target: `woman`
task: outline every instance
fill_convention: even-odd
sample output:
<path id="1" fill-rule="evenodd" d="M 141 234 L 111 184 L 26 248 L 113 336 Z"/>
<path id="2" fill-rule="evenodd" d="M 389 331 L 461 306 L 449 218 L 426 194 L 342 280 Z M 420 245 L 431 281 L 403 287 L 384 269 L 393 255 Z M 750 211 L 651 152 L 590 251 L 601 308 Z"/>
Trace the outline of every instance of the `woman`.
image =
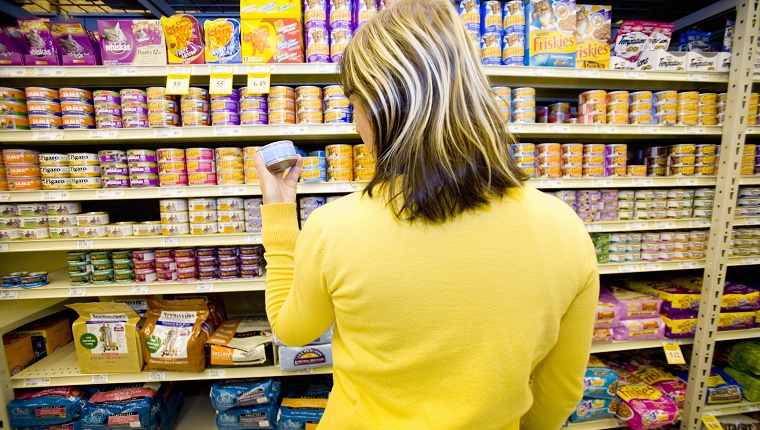
<path id="1" fill-rule="evenodd" d="M 335 323 L 333 349 L 335 382 L 320 429 L 559 429 L 581 398 L 598 292 L 598 274 L 593 246 L 581 221 L 565 203 L 522 183 L 526 178 L 507 153 L 509 137 L 486 78 L 454 7 L 445 0 L 402 0 L 366 22 L 345 50 L 340 81 L 352 102 L 358 132 L 377 157 L 376 176 L 362 193 L 354 193 L 315 210 L 299 233 L 296 212 L 296 181 L 301 169 L 301 159 L 285 178 L 270 175 L 259 155 L 256 159 L 264 199 L 262 232 L 268 264 L 266 299 L 268 317 L 277 336 L 288 346 L 310 343 Z"/>

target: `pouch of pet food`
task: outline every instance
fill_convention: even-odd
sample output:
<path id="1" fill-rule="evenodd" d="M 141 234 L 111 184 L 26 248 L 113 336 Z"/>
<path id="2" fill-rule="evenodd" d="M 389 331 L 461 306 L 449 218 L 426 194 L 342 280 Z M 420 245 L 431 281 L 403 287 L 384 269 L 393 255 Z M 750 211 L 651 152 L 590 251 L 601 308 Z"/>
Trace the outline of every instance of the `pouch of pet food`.
<path id="1" fill-rule="evenodd" d="M 25 48 L 25 65 L 58 65 L 59 61 L 55 44 L 54 39 L 48 27 L 49 22 L 49 18 L 19 18 L 18 24 L 25 42 L 24 50 Z"/>
<path id="2" fill-rule="evenodd" d="M 21 394 L 10 402 L 7 407 L 10 428 L 43 426 L 61 424 L 71 421 L 77 418 L 86 402 L 86 393 L 76 388 L 64 387 L 55 387 Z"/>
<path id="3" fill-rule="evenodd" d="M 76 22 L 53 22 L 48 25 L 56 44 L 59 54 L 61 65 L 94 65 L 98 64 L 94 49 L 85 30 L 81 24 Z"/>
<path id="4" fill-rule="evenodd" d="M 158 370 L 200 372 L 204 370 L 206 365 L 205 352 L 205 343 L 211 333 L 211 328 L 207 323 L 209 316 L 209 311 L 204 300 L 162 300 L 151 297 L 148 298 L 149 309 L 145 324 L 141 331 L 141 339 L 145 364 L 145 370 Z"/>
<path id="5" fill-rule="evenodd" d="M 570 422 L 582 422 L 605 418 L 609 418 L 614 416 L 617 408 L 617 399 L 607 399 L 583 398 L 569 418 Z"/>
<path id="6" fill-rule="evenodd" d="M 224 411 L 218 411 L 216 418 L 216 423 L 219 430 L 233 430 L 256 429 L 272 429 L 277 428 L 277 409 L 276 405 L 265 405 L 263 406 L 236 408 Z"/>
<path id="7" fill-rule="evenodd" d="M 16 42 L 5 30 L 5 28 L 0 28 L 0 65 L 5 66 L 24 65 L 24 56 L 22 48 L 18 46 Z"/>
<path id="8" fill-rule="evenodd" d="M 621 320 L 618 327 L 613 328 L 613 339 L 618 341 L 629 340 L 659 339 L 664 337 L 665 325 L 661 317 L 658 316 L 653 318 L 629 320 Z"/>
<path id="9" fill-rule="evenodd" d="M 238 20 L 229 18 L 220 18 L 213 20 L 208 20 L 204 23 L 205 35 L 205 62 L 211 64 L 232 63 L 236 64 L 241 62 L 241 41 L 240 24 Z"/>
<path id="10" fill-rule="evenodd" d="M 245 366 L 262 365 L 266 363 L 274 364 L 273 339 L 270 325 L 266 317 L 248 317 L 246 318 L 235 318 L 222 323 L 209 339 L 206 344 L 207 354 L 210 359 L 210 365 Z"/>
<path id="11" fill-rule="evenodd" d="M 618 381 L 618 377 L 616 373 L 595 356 L 591 355 L 584 377 L 584 387 L 583 398 L 614 399 L 616 396 Z"/>
<path id="12" fill-rule="evenodd" d="M 616 416 L 625 421 L 628 426 L 635 430 L 644 430 L 661 427 L 676 422 L 679 416 L 679 410 L 676 404 L 669 399 L 653 386 L 644 384 L 638 385 L 623 385 L 618 388 L 618 395 L 621 401 L 617 406 Z"/>
<path id="13" fill-rule="evenodd" d="M 205 63 L 203 36 L 202 28 L 194 16 L 185 14 L 177 14 L 170 17 L 162 17 L 161 20 L 166 40 L 168 59 L 168 64 L 201 64 Z"/>
<path id="14" fill-rule="evenodd" d="M 211 396 L 212 404 L 215 409 L 222 411 L 238 407 L 244 407 L 268 404 L 276 404 L 281 390 L 281 384 L 278 379 L 268 378 L 253 378 L 249 379 L 228 380 L 212 384 L 210 396 Z"/>
<path id="15" fill-rule="evenodd" d="M 614 286 L 607 287 L 621 306 L 621 320 L 630 319 L 639 319 L 655 317 L 659 315 L 662 300 L 650 296 L 642 293 L 632 291 Z"/>
<path id="16" fill-rule="evenodd" d="M 82 410 L 82 419 L 85 430 L 106 430 L 111 428 L 123 426 L 131 428 L 139 428 L 146 429 L 158 426 L 157 413 L 163 405 L 163 388 L 161 383 L 145 383 L 147 384 L 123 387 L 97 393 L 92 396 Z"/>
<path id="17" fill-rule="evenodd" d="M 126 304 L 109 302 L 74 303 L 67 306 L 79 313 L 79 318 L 74 322 L 72 328 L 80 370 L 82 374 L 135 373 L 141 372 L 143 362 L 137 326 L 140 317 Z"/>

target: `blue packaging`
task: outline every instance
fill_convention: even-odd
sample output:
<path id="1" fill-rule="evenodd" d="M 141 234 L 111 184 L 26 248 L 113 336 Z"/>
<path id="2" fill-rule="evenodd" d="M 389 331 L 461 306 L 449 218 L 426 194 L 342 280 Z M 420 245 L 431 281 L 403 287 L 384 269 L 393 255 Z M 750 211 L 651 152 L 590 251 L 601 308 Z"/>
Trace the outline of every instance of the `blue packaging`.
<path id="1" fill-rule="evenodd" d="M 241 37 L 240 24 L 237 19 L 225 18 L 208 20 L 204 23 L 205 31 L 205 62 L 208 64 L 237 64 L 241 63 Z"/>
<path id="2" fill-rule="evenodd" d="M 708 381 L 706 404 L 721 404 L 738 402 L 742 400 L 742 385 L 732 377 L 717 367 L 713 367 Z M 684 366 L 682 371 L 674 374 L 684 382 L 688 382 L 688 369 Z"/>
<path id="3" fill-rule="evenodd" d="M 272 429 L 276 428 L 277 418 L 277 409 L 276 405 L 265 405 L 267 406 L 236 408 L 218 412 L 216 418 L 216 423 L 219 430 L 233 430 L 256 429 Z"/>
<path id="4" fill-rule="evenodd" d="M 34 426 L 30 426 L 18 428 L 16 430 L 83 430 L 82 422 L 77 419 L 77 420 L 62 424 L 48 425 Z"/>
<path id="5" fill-rule="evenodd" d="M 524 40 L 524 25 L 523 28 L 515 29 L 515 27 L 510 27 L 510 29 L 504 31 L 502 42 L 502 60 L 500 64 L 510 66 L 523 66 L 525 62 L 524 55 L 525 50 L 524 49 L 525 45 Z"/>
<path id="6" fill-rule="evenodd" d="M 617 401 L 614 399 L 602 399 L 584 398 L 579 404 L 569 418 L 570 422 L 582 422 L 605 418 L 610 418 L 616 415 Z"/>
<path id="7" fill-rule="evenodd" d="M 325 168 L 316 168 L 318 169 L 302 170 L 300 177 L 302 181 L 307 182 L 323 182 L 327 180 L 327 174 Z"/>
<path id="8" fill-rule="evenodd" d="M 595 356 L 591 356 L 589 360 L 589 364 L 584 376 L 584 389 L 583 398 L 606 399 L 613 399 L 616 397 L 618 381 L 618 375 L 613 370 L 608 367 Z"/>
<path id="9" fill-rule="evenodd" d="M 525 66 L 563 67 L 575 68 L 576 46 L 575 29 L 576 21 L 575 0 L 545 0 L 541 1 L 525 1 Z"/>
<path id="10" fill-rule="evenodd" d="M 679 41 L 679 51 L 684 52 L 684 51 L 693 52 L 711 52 L 710 41 L 710 32 L 695 30 L 686 30 L 680 34 Z"/>
<path id="11" fill-rule="evenodd" d="M 326 151 L 320 150 L 316 150 L 318 151 L 310 151 L 308 154 L 308 156 L 315 156 L 325 158 L 326 156 Z"/>
<path id="12" fill-rule="evenodd" d="M 126 387 L 94 394 L 87 402 L 83 408 L 81 418 L 84 430 L 106 430 L 112 427 L 123 426 L 142 428 L 156 427 L 158 423 L 156 415 L 163 405 L 165 392 L 161 383 L 145 383 L 147 384 Z"/>
<path id="13" fill-rule="evenodd" d="M 86 393 L 80 389 L 65 387 L 56 387 L 28 393 L 18 396 L 7 405 L 10 428 L 29 427 L 43 427 L 47 425 L 64 424 L 77 418 L 86 402 Z"/>
<path id="14" fill-rule="evenodd" d="M 497 32 L 503 30 L 503 15 L 501 2 L 497 0 L 485 0 L 480 3 L 480 29 L 481 33 Z"/>
<path id="15" fill-rule="evenodd" d="M 480 30 L 480 0 L 462 0 L 457 2 L 457 6 L 459 14 L 467 30 Z"/>
<path id="16" fill-rule="evenodd" d="M 314 425 L 318 424 L 321 419 L 325 409 L 298 409 L 282 406 L 280 412 L 278 426 L 279 429 L 305 429 Z"/>
<path id="17" fill-rule="evenodd" d="M 276 404 L 281 388 L 281 384 L 278 379 L 266 378 L 253 378 L 251 379 L 245 379 L 231 380 L 220 382 L 216 382 L 212 385 L 210 394 L 213 407 L 219 411 L 223 411 L 238 407 L 245 407 L 255 405 Z"/>
<path id="18" fill-rule="evenodd" d="M 500 28 L 498 31 L 481 33 L 481 54 L 482 64 L 487 65 L 499 65 L 502 61 L 502 46 L 503 38 L 502 31 Z"/>

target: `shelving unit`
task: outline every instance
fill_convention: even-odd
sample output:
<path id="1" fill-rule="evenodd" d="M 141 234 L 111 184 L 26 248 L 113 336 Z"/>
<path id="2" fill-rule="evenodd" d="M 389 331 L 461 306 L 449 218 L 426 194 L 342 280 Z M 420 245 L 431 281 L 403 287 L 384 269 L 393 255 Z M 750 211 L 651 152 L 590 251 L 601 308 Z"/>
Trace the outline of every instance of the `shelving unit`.
<path id="1" fill-rule="evenodd" d="M 105 250 L 139 248 L 153 248 L 207 246 L 223 246 L 231 244 L 261 244 L 261 235 L 253 233 L 217 234 L 203 235 L 151 236 L 129 236 L 118 238 L 108 238 L 110 237 L 87 239 L 74 238 L 68 239 L 43 239 L 17 240 L 0 243 L 0 252 L 16 252 L 101 249 Z"/>

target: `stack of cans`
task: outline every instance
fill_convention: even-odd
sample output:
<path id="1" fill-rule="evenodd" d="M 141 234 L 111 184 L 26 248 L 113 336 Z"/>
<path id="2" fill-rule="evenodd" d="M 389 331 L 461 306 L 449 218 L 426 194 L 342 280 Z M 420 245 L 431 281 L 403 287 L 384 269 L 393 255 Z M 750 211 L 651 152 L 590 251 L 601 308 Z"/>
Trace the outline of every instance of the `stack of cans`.
<path id="1" fill-rule="evenodd" d="M 482 64 L 487 65 L 498 65 L 502 62 L 503 24 L 503 15 L 501 2 L 497 0 L 485 0 L 480 2 L 480 32 L 481 36 L 480 43 Z"/>
<path id="2" fill-rule="evenodd" d="M 155 265 L 157 278 L 158 282 L 174 282 L 178 280 L 177 269 L 177 265 L 175 261 L 175 251 L 170 249 L 155 250 Z"/>
<path id="3" fill-rule="evenodd" d="M 524 171 L 526 175 L 532 178 L 536 176 L 535 158 L 536 154 L 536 145 L 532 143 L 518 143 L 516 144 L 511 144 L 510 150 L 516 164 L 519 167 Z"/>
<path id="4" fill-rule="evenodd" d="M 185 156 L 185 150 L 176 148 L 161 148 L 156 151 L 158 160 L 159 182 L 161 187 L 170 186 L 184 186 L 188 185 L 188 174 Z"/>
<path id="5" fill-rule="evenodd" d="M 352 123 L 352 107 L 342 88 L 338 85 L 326 86 L 323 91 L 324 103 L 324 123 Z"/>
<path id="6" fill-rule="evenodd" d="M 739 196 L 737 202 L 737 216 L 755 216 L 760 215 L 760 187 L 739 187 Z"/>
<path id="7" fill-rule="evenodd" d="M 534 88 L 524 87 L 526 88 L 517 88 L 512 90 L 512 113 L 511 118 L 513 123 L 535 123 L 536 119 L 535 98 L 536 94 Z M 533 108 L 529 108 L 532 104 Z"/>
<path id="8" fill-rule="evenodd" d="M 108 251 L 96 251 L 94 252 L 90 252 L 90 263 L 92 267 L 91 283 L 97 285 L 101 285 L 113 283 L 115 282 L 115 274 L 113 264 L 112 253 Z"/>
<path id="9" fill-rule="evenodd" d="M 345 1 L 329 0 L 328 8 L 330 55 L 330 61 L 333 63 L 339 63 L 342 59 L 346 46 L 353 36 L 352 13 L 353 1 Z"/>
<path id="10" fill-rule="evenodd" d="M 127 156 L 129 176 L 130 187 L 154 187 L 159 186 L 158 167 L 156 152 L 152 150 L 138 149 L 127 150 Z"/>
<path id="11" fill-rule="evenodd" d="M 149 128 L 149 111 L 147 93 L 146 91 L 137 89 L 124 89 L 120 90 L 122 119 L 124 128 Z"/>
<path id="12" fill-rule="evenodd" d="M 210 148 L 188 148 L 185 152 L 187 172 L 188 172 L 188 185 L 217 185 L 216 166 L 214 162 L 214 150 Z"/>
<path id="13" fill-rule="evenodd" d="M 369 181 L 375 176 L 376 161 L 371 152 L 371 148 L 364 144 L 353 145 L 354 172 L 353 173 L 354 180 L 363 181 Z"/>
<path id="14" fill-rule="evenodd" d="M 299 218 L 302 225 L 308 218 L 313 211 L 326 203 L 326 198 L 319 196 L 308 196 L 299 198 Z"/>
<path id="15" fill-rule="evenodd" d="M 244 203 L 246 222 L 246 232 L 257 233 L 261 232 L 262 223 L 261 206 L 264 201 L 260 198 L 253 198 L 251 199 L 246 199 Z"/>
<path id="16" fill-rule="evenodd" d="M 349 181 L 353 180 L 353 149 L 351 145 L 343 144 L 336 144 L 326 146 L 327 180 L 330 181 Z"/>
<path id="17" fill-rule="evenodd" d="M 582 172 L 582 176 L 587 177 L 603 177 L 605 172 L 605 144 L 585 144 L 583 147 Z"/>
<path id="18" fill-rule="evenodd" d="M 208 92 L 206 89 L 191 87 L 186 95 L 181 96 L 180 102 L 181 122 L 183 126 L 207 126 L 211 125 L 211 118 L 209 114 L 210 106 L 208 99 Z"/>
<path id="19" fill-rule="evenodd" d="M 718 116 L 717 93 L 699 93 L 699 104 L 698 125 L 718 125 Z"/>
<path id="20" fill-rule="evenodd" d="M 29 122 L 25 91 L 14 88 L 0 87 L 0 123 L 2 123 L 4 129 L 29 130 Z"/>
<path id="21" fill-rule="evenodd" d="M 665 125 L 676 124 L 678 121 L 678 114 L 677 95 L 675 91 L 663 91 L 652 94 L 653 99 L 652 124 Z"/>
<path id="22" fill-rule="evenodd" d="M 4 158 L 0 152 L 0 191 L 8 191 L 7 169 L 4 160 Z"/>
<path id="23" fill-rule="evenodd" d="M 47 208 L 48 222 L 50 237 L 54 239 L 58 238 L 63 239 L 67 238 L 78 237 L 78 221 L 77 216 L 81 211 L 81 204 L 77 202 L 61 202 L 59 203 L 48 203 Z"/>
<path id="24" fill-rule="evenodd" d="M 211 121 L 214 126 L 241 125 L 239 99 L 240 101 L 240 91 L 233 89 L 231 94 L 227 95 L 215 95 L 211 96 Z"/>
<path id="25" fill-rule="evenodd" d="M 141 283 L 151 283 L 157 281 L 156 262 L 156 255 L 154 250 L 140 250 L 138 251 L 132 251 L 132 257 L 134 268 L 136 282 Z"/>
<path id="26" fill-rule="evenodd" d="M 579 114 L 578 122 L 582 124 L 607 124 L 607 93 L 603 90 L 592 90 L 579 94 L 578 116 Z"/>
<path id="27" fill-rule="evenodd" d="M 17 204 L 0 203 L 0 240 L 7 241 L 21 238 L 21 233 L 20 229 L 21 221 L 19 217 L 19 209 Z"/>
<path id="28" fill-rule="evenodd" d="M 678 145 L 672 145 L 668 147 L 668 155 L 666 164 L 667 168 L 666 176 L 691 176 L 695 174 L 696 154 L 696 149 L 694 144 L 680 144 Z"/>
<path id="29" fill-rule="evenodd" d="M 647 176 L 666 176 L 667 170 L 667 157 L 668 151 L 667 147 L 661 146 L 653 147 L 645 148 L 643 154 L 645 163 L 647 167 Z"/>
<path id="30" fill-rule="evenodd" d="M 71 174 L 69 166 L 69 159 L 67 154 L 60 154 L 44 153 L 39 155 L 39 169 L 42 180 L 42 186 L 44 190 L 65 189 L 71 188 Z"/>
<path id="31" fill-rule="evenodd" d="M 240 184 L 244 184 L 245 180 L 243 156 L 243 149 L 234 147 L 223 147 L 215 149 L 215 154 L 217 178 L 217 184 L 221 185 Z"/>
<path id="32" fill-rule="evenodd" d="M 187 203 L 189 216 L 191 235 L 198 235 L 215 234 L 219 232 L 218 227 L 216 205 L 216 199 L 212 198 L 189 199 Z"/>
<path id="33" fill-rule="evenodd" d="M 466 32 L 476 53 L 480 56 L 481 52 L 480 15 L 479 1 L 458 1 L 457 6 L 459 14 L 464 24 Z"/>
<path id="34" fill-rule="evenodd" d="M 560 144 L 560 153 L 561 157 L 560 161 L 561 167 L 561 172 L 563 177 L 581 177 L 583 172 L 583 145 L 579 143 Z"/>
<path id="35" fill-rule="evenodd" d="M 218 229 L 219 233 L 240 233 L 245 232 L 246 217 L 244 209 L 244 199 L 240 198 L 230 198 L 226 197 L 216 199 L 216 207 L 218 223 Z"/>
<path id="36" fill-rule="evenodd" d="M 263 276 L 263 270 L 265 266 L 264 253 L 264 248 L 260 245 L 254 245 L 256 246 L 242 247 L 239 248 L 240 258 L 240 276 L 247 279 L 256 278 Z"/>
<path id="37" fill-rule="evenodd" d="M 275 86 L 270 88 L 270 93 L 268 101 L 268 116 L 270 124 L 295 124 L 296 120 L 295 111 L 295 91 L 293 88 L 284 86 Z"/>
<path id="38" fill-rule="evenodd" d="M 95 129 L 95 112 L 93 104 L 93 95 L 91 91 L 75 88 L 61 88 L 59 92 L 61 104 L 62 124 L 64 129 Z"/>
<path id="39" fill-rule="evenodd" d="M 697 125 L 699 121 L 699 93 L 696 91 L 690 91 L 688 92 L 682 92 L 677 94 L 677 124 L 684 125 Z"/>
<path id="40" fill-rule="evenodd" d="M 190 219 L 187 206 L 187 201 L 182 199 L 173 199 L 169 200 L 159 200 L 161 228 L 161 234 L 166 236 L 173 235 L 187 235 L 190 231 L 189 223 Z"/>
<path id="41" fill-rule="evenodd" d="M 502 65 L 513 66 L 520 66 L 524 65 L 524 46 L 525 24 L 525 17 L 522 0 L 508 1 L 503 5 L 503 32 L 502 55 Z"/>
<path id="42" fill-rule="evenodd" d="M 580 190 L 575 193 L 576 201 L 575 208 L 578 215 L 584 222 L 603 221 L 611 221 L 616 220 L 618 200 L 618 194 L 617 190 Z"/>
<path id="43" fill-rule="evenodd" d="M 704 176 L 712 176 L 717 174 L 717 168 L 719 159 L 718 150 L 719 148 L 717 144 L 699 144 L 694 145 L 695 151 L 695 175 Z"/>
<path id="44" fill-rule="evenodd" d="M 87 213 L 81 213 L 76 215 L 77 220 L 78 234 L 80 238 L 90 238 L 107 237 L 108 233 L 107 225 L 109 224 L 109 214 L 105 212 L 89 212 Z"/>
<path id="45" fill-rule="evenodd" d="M 72 251 L 67 253 L 67 260 L 71 285 L 73 286 L 86 285 L 91 283 L 92 267 L 89 252 L 76 252 Z"/>
<path id="46" fill-rule="evenodd" d="M 149 87 L 147 91 L 149 114 L 149 124 L 151 128 L 179 127 L 180 123 L 180 118 L 179 114 L 180 110 L 179 99 L 176 95 L 167 95 L 165 87 Z"/>
<path id="47" fill-rule="evenodd" d="M 501 113 L 502 118 L 505 122 L 509 122 L 511 117 L 511 106 L 512 102 L 511 89 L 510 87 L 505 87 L 495 86 L 490 88 L 494 94 L 496 101 Z"/>
<path id="48" fill-rule="evenodd" d="M 716 98 L 717 100 L 717 115 L 718 125 L 722 125 L 724 120 L 725 115 L 726 99 L 726 93 L 719 93 Z M 760 94 L 754 93 L 750 93 L 750 103 L 749 108 L 751 113 L 753 107 L 752 100 L 758 101 Z M 757 121 L 755 115 L 750 115 L 748 118 L 748 125 L 756 125 Z M 757 111 L 757 103 L 754 103 L 754 110 Z"/>
<path id="49" fill-rule="evenodd" d="M 20 226 L 21 239 L 40 239 L 49 237 L 49 231 L 48 227 L 49 221 L 47 213 L 47 205 L 44 203 L 23 203 L 18 205 L 18 211 L 19 217 L 15 222 Z"/>
<path id="50" fill-rule="evenodd" d="M 268 99 L 266 95 L 248 94 L 246 86 L 239 90 L 239 109 L 241 124 L 244 125 L 268 125 Z M 217 104 L 212 103 L 212 108 Z"/>
<path id="51" fill-rule="evenodd" d="M 105 128 L 123 128 L 124 126 L 122 118 L 121 99 L 120 93 L 116 91 L 104 90 L 98 90 L 93 92 L 95 119 L 95 124 L 98 129 Z"/>
<path id="52" fill-rule="evenodd" d="M 98 156 L 101 170 L 102 188 L 126 188 L 130 186 L 129 181 L 129 170 L 127 162 L 127 154 L 125 151 L 113 150 L 100 150 Z"/>
<path id="53" fill-rule="evenodd" d="M 307 63 L 330 63 L 329 48 L 327 5 L 328 0 L 310 1 L 303 2 L 304 8 L 304 15 L 303 13 L 304 27 L 305 55 Z"/>
<path id="54" fill-rule="evenodd" d="M 760 102 L 760 94 L 756 93 L 751 93 L 750 95 L 748 125 L 758 125 L 758 117 L 760 112 L 758 110 L 758 106 Z M 723 100 L 722 102 L 725 106 L 725 94 L 723 94 Z"/>
<path id="55" fill-rule="evenodd" d="M 62 129 L 62 117 L 59 91 L 53 89 L 38 87 L 27 87 L 25 91 L 29 125 L 31 129 Z"/>
<path id="56" fill-rule="evenodd" d="M 547 107 L 542 111 L 537 111 L 538 119 L 537 117 L 538 122 L 557 123 L 564 123 L 575 116 L 570 103 L 561 102 L 552 104 Z"/>
<path id="57" fill-rule="evenodd" d="M 134 235 L 134 222 L 118 222 L 107 225 L 107 237 L 126 237 Z"/>
<path id="58" fill-rule="evenodd" d="M 132 252 L 128 250 L 121 250 L 111 252 L 112 257 L 114 274 L 114 279 L 116 283 L 128 283 L 135 282 L 136 280 L 134 265 L 132 258 Z"/>
<path id="59" fill-rule="evenodd" d="M 628 91 L 615 91 L 607 93 L 607 124 L 628 124 L 629 120 L 630 102 L 629 98 L 630 96 Z"/>
<path id="60" fill-rule="evenodd" d="M 181 282 L 193 282 L 198 280 L 198 260 L 200 260 L 201 256 L 206 256 L 209 250 L 205 249 L 200 249 L 196 250 L 188 249 L 174 251 L 174 258 L 177 268 L 177 280 Z"/>
<path id="61" fill-rule="evenodd" d="M 217 258 L 219 266 L 219 278 L 223 280 L 229 280 L 237 278 L 240 276 L 240 249 L 236 247 L 222 247 L 217 249 Z"/>
<path id="62" fill-rule="evenodd" d="M 217 248 L 199 248 L 191 255 L 190 251 L 194 251 L 188 249 L 186 254 L 183 256 L 181 261 L 177 259 L 178 266 L 183 266 L 183 270 L 187 270 L 188 275 L 189 277 L 189 269 L 194 262 L 197 267 L 197 275 L 200 280 L 211 280 L 218 279 L 219 275 L 219 266 L 217 258 Z"/>
<path id="63" fill-rule="evenodd" d="M 712 210 L 714 203 L 715 192 L 714 188 L 696 188 L 694 191 L 693 210 L 691 216 L 698 218 L 712 218 Z"/>
<path id="64" fill-rule="evenodd" d="M 609 144 L 604 147 L 605 154 L 604 165 L 604 176 L 609 177 L 617 177 L 626 176 L 627 170 L 627 144 Z"/>
<path id="65" fill-rule="evenodd" d="M 623 207 L 631 212 L 630 219 L 641 220 L 645 220 L 662 219 L 666 218 L 666 211 L 668 206 L 667 199 L 668 190 L 661 189 L 651 190 L 629 190 L 620 192 L 618 205 Z M 674 206 L 678 206 L 678 203 L 673 203 Z M 632 194 L 633 198 L 629 198 Z M 680 204 L 683 205 L 683 200 Z"/>
<path id="66" fill-rule="evenodd" d="M 296 123 L 313 124 L 323 123 L 323 95 L 321 87 L 311 86 L 303 86 L 295 88 L 296 98 Z"/>
<path id="67" fill-rule="evenodd" d="M 245 184 L 259 184 L 259 179 L 257 171 L 255 165 L 254 154 L 262 147 L 256 146 L 243 148 Z"/>
<path id="68" fill-rule="evenodd" d="M 732 230 L 731 239 L 731 246 L 729 250 L 729 257 L 736 256 L 746 257 L 760 254 L 760 229 L 754 228 L 736 228 Z"/>
<path id="69" fill-rule="evenodd" d="M 40 174 L 38 154 L 37 151 L 21 149 L 4 149 L 3 154 L 7 175 L 8 185 L 9 191 L 31 190 L 42 190 L 42 182 Z"/>
<path id="70" fill-rule="evenodd" d="M 551 177 L 555 178 L 561 176 L 561 147 L 559 143 L 546 143 L 536 145 L 538 154 L 536 158 L 537 177 Z"/>
<path id="71" fill-rule="evenodd" d="M 760 159 L 757 154 L 758 154 L 758 146 L 754 144 L 745 143 L 744 150 L 742 158 L 741 171 L 741 175 L 751 175 L 760 172 L 758 169 L 760 165 L 757 164 Z"/>
<path id="72" fill-rule="evenodd" d="M 639 91 L 629 93 L 629 124 L 653 124 L 653 104 L 656 104 L 651 91 Z M 661 94 L 666 92 L 658 93 L 656 94 Z"/>
<path id="73" fill-rule="evenodd" d="M 311 151 L 309 155 L 303 158 L 303 164 L 300 179 L 305 182 L 318 182 L 327 180 L 327 170 L 326 151 Z"/>
<path id="74" fill-rule="evenodd" d="M 68 156 L 68 163 L 71 179 L 71 188 L 78 189 L 93 189 L 102 187 L 101 169 L 98 154 L 92 153 L 70 153 Z"/>

